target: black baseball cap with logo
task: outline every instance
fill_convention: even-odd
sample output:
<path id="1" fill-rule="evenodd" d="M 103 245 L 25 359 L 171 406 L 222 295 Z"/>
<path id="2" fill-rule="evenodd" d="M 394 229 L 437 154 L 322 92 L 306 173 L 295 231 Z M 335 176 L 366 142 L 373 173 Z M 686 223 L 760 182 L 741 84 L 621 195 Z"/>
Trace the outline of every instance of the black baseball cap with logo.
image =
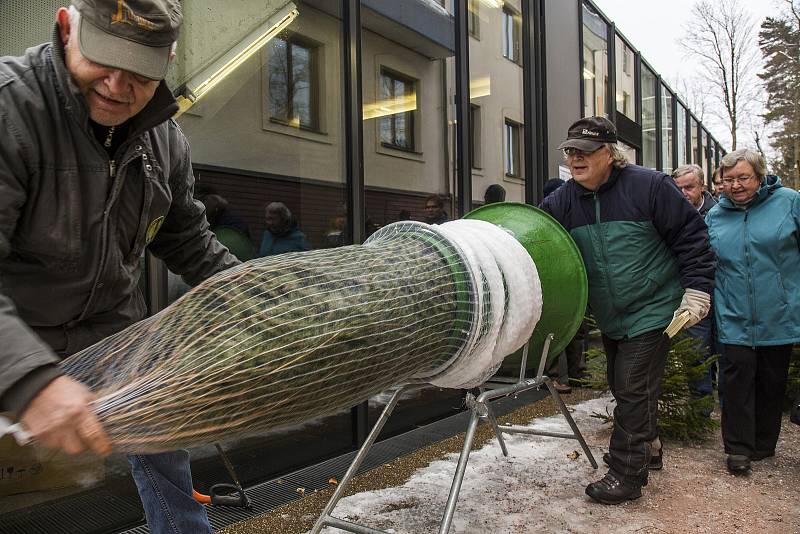
<path id="1" fill-rule="evenodd" d="M 86 58 L 95 63 L 132 72 L 150 79 L 161 80 L 166 76 L 172 45 L 178 37 L 182 20 L 181 6 L 178 0 L 73 0 L 73 4 L 81 14 L 77 30 L 80 51 Z"/>
<path id="2" fill-rule="evenodd" d="M 597 150 L 607 143 L 615 144 L 618 141 L 616 128 L 613 123 L 603 117 L 595 116 L 580 119 L 571 125 L 568 131 L 567 139 L 559 145 L 558 149 L 573 148 L 586 152 L 593 152 Z"/>

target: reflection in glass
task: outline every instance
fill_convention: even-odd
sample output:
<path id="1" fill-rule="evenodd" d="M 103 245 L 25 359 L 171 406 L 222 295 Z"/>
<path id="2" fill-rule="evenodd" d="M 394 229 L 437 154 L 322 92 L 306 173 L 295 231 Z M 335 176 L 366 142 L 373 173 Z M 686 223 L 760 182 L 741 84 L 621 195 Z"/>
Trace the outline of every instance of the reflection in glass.
<path id="1" fill-rule="evenodd" d="M 414 112 L 410 110 L 391 113 L 380 118 L 379 125 L 381 143 L 408 150 L 414 150 Z M 380 91 L 379 95 L 381 99 L 378 104 L 382 102 L 414 102 L 415 108 L 416 98 L 413 80 L 401 76 L 382 68 L 380 79 Z"/>
<path id="2" fill-rule="evenodd" d="M 677 167 L 688 162 L 686 150 L 687 140 L 687 134 L 686 109 L 682 104 L 678 103 L 677 108 L 677 126 L 676 124 L 677 132 L 676 138 L 678 159 L 675 165 Z"/>
<path id="3" fill-rule="evenodd" d="M 711 148 L 709 145 L 709 137 L 708 133 L 704 130 L 702 130 L 701 145 L 700 149 L 701 155 L 701 165 L 709 180 L 713 171 L 709 166 L 710 162 L 709 156 Z"/>
<path id="4" fill-rule="evenodd" d="M 698 134 L 698 124 L 695 119 L 690 117 L 690 130 L 691 150 L 689 160 L 692 164 L 693 163 L 700 165 L 702 160 L 699 153 Z"/>
<path id="5" fill-rule="evenodd" d="M 672 113 L 672 95 L 666 86 L 662 85 L 662 105 L 661 109 L 662 121 L 662 171 L 669 174 L 673 171 L 673 156 L 672 152 L 673 144 Z"/>
<path id="6" fill-rule="evenodd" d="M 617 146 L 626 157 L 629 163 L 635 163 L 637 155 L 635 148 L 621 141 L 618 141 Z"/>
<path id="7" fill-rule="evenodd" d="M 641 96 L 642 100 L 641 104 L 642 114 L 642 153 L 643 165 L 653 169 L 657 169 L 657 144 L 656 101 L 657 79 L 653 72 L 642 64 L 641 73 Z"/>
<path id="8" fill-rule="evenodd" d="M 313 48 L 291 39 L 275 38 L 270 42 L 267 78 L 269 86 L 269 102 L 271 118 L 298 127 L 312 129 L 316 128 L 316 87 L 314 73 Z"/>
<path id="9" fill-rule="evenodd" d="M 518 15 L 512 10 L 508 6 L 504 6 L 502 11 L 503 37 L 503 56 L 510 60 L 519 63 L 521 62 L 520 44 L 521 34 L 521 22 Z"/>
<path id="10" fill-rule="evenodd" d="M 607 41 L 608 27 L 599 14 L 586 4 L 583 4 L 583 74 L 584 96 L 584 116 L 603 115 L 607 114 L 606 106 L 608 90 L 608 78 L 607 67 L 608 63 L 607 48 Z"/>
<path id="11" fill-rule="evenodd" d="M 615 40 L 616 68 L 616 108 L 617 112 L 621 113 L 631 120 L 636 121 L 636 115 L 634 103 L 635 87 L 634 64 L 634 53 L 632 49 L 626 45 L 622 39 L 617 35 Z"/>

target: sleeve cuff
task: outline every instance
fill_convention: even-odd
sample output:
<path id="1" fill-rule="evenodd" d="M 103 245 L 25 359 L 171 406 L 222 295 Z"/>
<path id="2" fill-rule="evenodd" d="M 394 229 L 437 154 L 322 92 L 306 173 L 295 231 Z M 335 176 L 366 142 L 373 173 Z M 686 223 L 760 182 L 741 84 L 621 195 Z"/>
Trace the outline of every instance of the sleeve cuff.
<path id="1" fill-rule="evenodd" d="M 61 368 L 54 364 L 49 364 L 35 369 L 26 375 L 7 390 L 0 398 L 0 411 L 4 411 L 11 412 L 19 416 L 35 396 L 51 382 L 63 374 Z"/>

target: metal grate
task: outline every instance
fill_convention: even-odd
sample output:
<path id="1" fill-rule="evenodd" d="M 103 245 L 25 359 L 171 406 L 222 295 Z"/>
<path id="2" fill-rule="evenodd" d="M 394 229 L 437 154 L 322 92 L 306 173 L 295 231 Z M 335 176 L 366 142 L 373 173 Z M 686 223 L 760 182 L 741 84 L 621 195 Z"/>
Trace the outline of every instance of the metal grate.
<path id="1" fill-rule="evenodd" d="M 54 23 L 56 10 L 69 4 L 69 0 L 1 0 L 0 5 L 0 56 L 18 56 L 23 54 L 26 48 L 50 41 Z"/>

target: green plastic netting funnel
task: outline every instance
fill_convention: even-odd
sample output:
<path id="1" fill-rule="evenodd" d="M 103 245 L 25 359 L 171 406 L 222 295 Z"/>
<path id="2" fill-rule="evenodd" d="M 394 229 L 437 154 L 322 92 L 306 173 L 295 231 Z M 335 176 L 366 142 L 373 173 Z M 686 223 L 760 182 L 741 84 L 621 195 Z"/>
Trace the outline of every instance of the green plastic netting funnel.
<path id="1" fill-rule="evenodd" d="M 537 268 L 542 288 L 542 311 L 541 318 L 530 339 L 527 368 L 529 375 L 537 370 L 546 336 L 553 332 L 554 338 L 548 351 L 548 359 L 554 358 L 568 345 L 577 331 L 584 317 L 588 295 L 587 275 L 579 250 L 567 231 L 554 219 L 542 210 L 527 204 L 504 202 L 485 205 L 466 214 L 465 218 L 486 221 L 506 229 L 520 242 L 530 255 Z M 506 357 L 498 375 L 513 376 L 518 375 L 522 350 Z"/>

